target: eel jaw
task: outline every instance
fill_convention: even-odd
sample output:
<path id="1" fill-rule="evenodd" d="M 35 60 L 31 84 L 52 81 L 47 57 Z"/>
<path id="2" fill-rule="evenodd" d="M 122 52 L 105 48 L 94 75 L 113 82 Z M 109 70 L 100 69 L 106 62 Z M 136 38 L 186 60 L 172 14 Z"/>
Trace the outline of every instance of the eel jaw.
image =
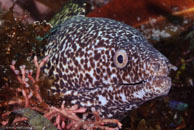
<path id="1" fill-rule="evenodd" d="M 129 92 L 126 96 L 130 97 L 128 99 L 129 102 L 134 102 L 142 104 L 143 103 L 149 100 L 156 98 L 156 97 L 165 96 L 169 93 L 171 86 L 171 78 L 170 78 L 167 76 L 153 76 L 146 79 L 136 83 L 132 85 L 133 84 L 127 84 L 123 85 L 124 88 L 129 90 Z"/>
<path id="2" fill-rule="evenodd" d="M 154 97 L 163 96 L 168 94 L 171 87 L 171 78 L 167 76 L 156 76 L 148 78 L 144 84 L 145 88 L 145 90 L 150 91 L 151 95 L 152 93 Z"/>
<path id="3" fill-rule="evenodd" d="M 151 91 L 156 97 L 161 96 L 167 95 L 169 93 L 172 83 L 171 78 L 169 76 L 171 70 L 177 71 L 177 67 L 171 64 L 166 62 L 166 64 L 160 64 L 160 69 L 153 74 L 152 76 L 147 78 L 144 83 L 146 85 L 144 85 L 146 89 Z"/>
<path id="4" fill-rule="evenodd" d="M 133 83 L 122 83 L 118 85 L 127 86 L 142 86 L 142 90 L 143 89 L 148 93 L 152 95 L 155 95 L 155 97 L 160 96 L 167 95 L 171 87 L 171 78 L 167 76 L 154 76 L 150 77 L 146 79 Z"/>

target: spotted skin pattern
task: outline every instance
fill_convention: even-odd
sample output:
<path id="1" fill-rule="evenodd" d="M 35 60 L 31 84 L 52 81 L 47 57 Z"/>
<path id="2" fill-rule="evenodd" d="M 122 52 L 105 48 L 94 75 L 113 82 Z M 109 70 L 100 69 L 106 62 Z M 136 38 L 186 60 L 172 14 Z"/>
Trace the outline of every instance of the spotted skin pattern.
<path id="1" fill-rule="evenodd" d="M 168 76 L 170 71 L 169 67 L 169 60 L 149 44 L 147 40 L 135 29 L 123 23 L 105 18 L 89 18 L 82 16 L 75 16 L 61 24 L 51 33 L 47 39 L 49 43 L 47 47 L 45 55 L 49 55 L 49 59 L 45 66 L 44 71 L 50 76 L 54 76 L 56 81 L 52 89 L 52 94 L 59 94 L 62 98 L 66 98 L 70 99 L 71 104 L 77 104 L 83 107 L 87 107 L 90 111 L 98 111 L 102 117 L 111 118 L 122 118 L 125 112 L 138 107 L 138 106 L 147 101 L 156 97 L 168 94 L 171 84 L 171 80 Z M 128 58 L 128 64 L 123 68 L 117 68 L 113 61 L 114 54 L 118 49 L 123 49 L 127 52 Z"/>

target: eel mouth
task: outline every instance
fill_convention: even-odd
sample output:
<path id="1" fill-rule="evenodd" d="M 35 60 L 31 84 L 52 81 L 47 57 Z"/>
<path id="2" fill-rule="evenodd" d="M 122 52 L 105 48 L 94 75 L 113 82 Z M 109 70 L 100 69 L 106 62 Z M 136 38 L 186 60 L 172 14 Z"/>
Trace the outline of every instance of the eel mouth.
<path id="1" fill-rule="evenodd" d="M 139 86 L 148 91 L 149 91 L 154 94 L 159 95 L 164 95 L 168 94 L 169 91 L 171 87 L 172 83 L 171 78 L 169 76 L 170 71 L 172 70 L 176 71 L 177 69 L 177 67 L 169 63 L 169 64 L 160 65 L 159 69 L 157 69 L 155 73 L 152 74 L 154 75 L 145 78 L 139 81 L 136 81 L 132 83 L 121 83 L 118 85 L 129 86 Z"/>
<path id="2" fill-rule="evenodd" d="M 121 83 L 118 85 L 127 86 L 125 87 L 130 86 L 138 86 L 147 91 L 148 91 L 153 94 L 159 96 L 163 95 L 167 95 L 171 87 L 171 78 L 166 75 L 160 76 L 160 75 L 158 76 L 152 76 L 148 78 L 146 78 L 143 80 L 137 82 L 131 83 Z"/>
<path id="3" fill-rule="evenodd" d="M 120 83 L 117 85 L 133 85 L 131 86 L 136 85 L 146 84 L 145 83 L 158 79 L 157 80 L 157 84 L 162 84 L 160 83 L 164 81 L 167 80 L 168 82 L 171 78 L 167 76 L 152 76 L 143 80 L 138 81 L 133 83 Z M 159 83 L 158 82 L 159 80 L 161 82 Z"/>
<path id="4" fill-rule="evenodd" d="M 130 82 L 128 82 L 120 83 L 116 84 L 124 87 L 133 87 L 138 88 L 143 90 L 147 93 L 151 94 L 154 97 L 166 95 L 168 94 L 172 84 L 171 78 L 169 76 L 170 71 L 172 70 L 176 71 L 177 69 L 177 67 L 171 64 L 163 64 L 165 65 L 161 65 L 160 69 L 151 75 L 152 76 L 146 77 L 138 81 Z"/>
<path id="5" fill-rule="evenodd" d="M 146 80 L 142 80 L 137 82 L 131 83 L 119 83 L 119 85 L 130 85 L 130 86 L 143 84 L 147 81 Z"/>

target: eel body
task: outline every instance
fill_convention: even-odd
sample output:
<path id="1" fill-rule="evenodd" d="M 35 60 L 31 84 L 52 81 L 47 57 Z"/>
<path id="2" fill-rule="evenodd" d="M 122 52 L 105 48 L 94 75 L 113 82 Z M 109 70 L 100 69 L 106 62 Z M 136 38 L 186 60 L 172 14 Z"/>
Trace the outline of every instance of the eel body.
<path id="1" fill-rule="evenodd" d="M 140 32 L 126 24 L 113 20 L 105 18 L 88 18 L 84 16 L 79 15 L 69 18 L 60 24 L 56 25 L 51 34 L 47 37 L 48 43 L 46 50 L 45 55 L 49 55 L 49 59 L 44 68 L 45 73 L 55 78 L 55 82 L 51 92 L 54 94 L 58 94 L 64 99 L 68 98 L 71 104 L 76 104 L 89 109 L 92 111 L 98 111 L 102 117 L 111 118 L 119 118 L 123 116 L 125 112 L 136 108 L 143 103 L 154 98 L 168 94 L 171 87 L 171 80 L 168 76 L 170 69 L 170 65 L 169 60 L 151 45 L 147 41 Z"/>

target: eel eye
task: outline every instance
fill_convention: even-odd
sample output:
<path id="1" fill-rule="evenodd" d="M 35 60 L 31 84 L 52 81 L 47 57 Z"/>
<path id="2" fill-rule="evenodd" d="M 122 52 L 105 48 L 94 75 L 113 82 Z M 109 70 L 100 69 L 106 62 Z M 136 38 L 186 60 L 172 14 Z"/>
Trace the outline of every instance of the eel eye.
<path id="1" fill-rule="evenodd" d="M 116 51 L 114 57 L 113 56 L 113 61 L 116 67 L 121 69 L 125 67 L 126 66 L 128 62 L 128 58 L 127 53 L 124 49 L 120 49 Z"/>

